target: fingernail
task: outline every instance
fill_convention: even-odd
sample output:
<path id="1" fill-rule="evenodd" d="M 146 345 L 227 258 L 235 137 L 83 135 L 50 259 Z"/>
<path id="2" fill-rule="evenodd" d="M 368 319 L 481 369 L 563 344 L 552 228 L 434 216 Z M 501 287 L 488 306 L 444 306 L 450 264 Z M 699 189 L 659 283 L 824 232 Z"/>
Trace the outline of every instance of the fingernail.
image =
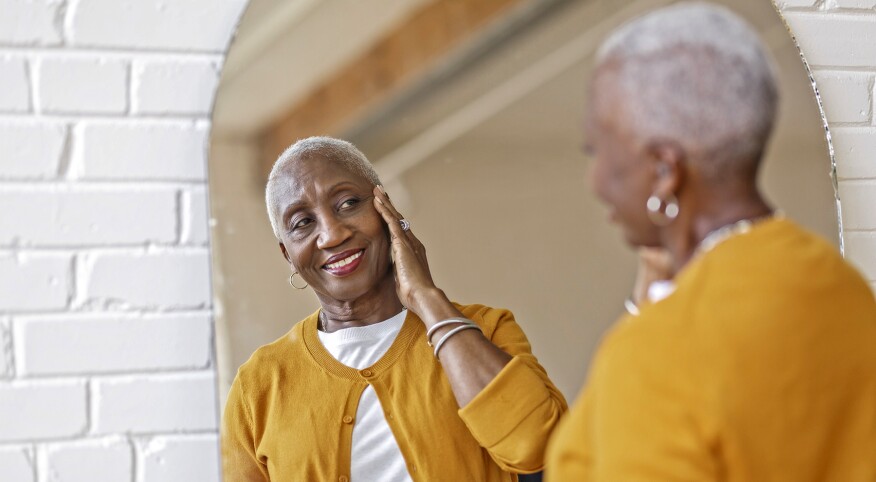
<path id="1" fill-rule="evenodd" d="M 382 192 L 380 193 L 386 194 L 384 189 L 382 185 L 378 184 L 376 187 Z"/>
<path id="2" fill-rule="evenodd" d="M 375 197 L 375 198 L 379 204 L 380 203 L 382 206 L 383 204 L 382 200 L 378 197 Z"/>

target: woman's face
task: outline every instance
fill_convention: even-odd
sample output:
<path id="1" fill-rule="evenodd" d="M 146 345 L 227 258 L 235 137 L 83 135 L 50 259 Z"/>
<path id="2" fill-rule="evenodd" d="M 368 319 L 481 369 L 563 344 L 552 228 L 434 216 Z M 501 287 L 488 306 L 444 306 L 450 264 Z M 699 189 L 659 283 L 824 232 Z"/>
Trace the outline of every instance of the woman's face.
<path id="1" fill-rule="evenodd" d="M 611 85 L 597 78 L 591 91 L 590 105 L 585 124 L 586 149 L 593 159 L 589 174 L 591 187 L 603 203 L 609 207 L 609 219 L 621 226 L 626 240 L 631 246 L 659 246 L 659 229 L 647 218 L 646 201 L 653 191 L 654 180 L 647 157 L 628 130 L 618 113 L 620 104 L 625 100 L 618 97 Z"/>
<path id="2" fill-rule="evenodd" d="M 275 199 L 274 209 L 279 223 L 280 247 L 291 266 L 318 293 L 339 301 L 353 301 L 373 290 L 391 275 L 389 237 L 384 223 L 373 205 L 373 184 L 361 175 L 350 172 L 342 164 L 320 157 L 309 159 L 298 159 L 289 163 L 279 180 L 274 181 Z"/>

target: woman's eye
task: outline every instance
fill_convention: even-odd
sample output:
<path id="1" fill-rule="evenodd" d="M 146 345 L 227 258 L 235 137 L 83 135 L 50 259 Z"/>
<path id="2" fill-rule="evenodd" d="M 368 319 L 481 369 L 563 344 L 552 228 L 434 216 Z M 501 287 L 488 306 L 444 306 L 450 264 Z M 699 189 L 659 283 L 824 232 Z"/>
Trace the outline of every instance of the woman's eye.
<path id="1" fill-rule="evenodd" d="M 360 202 L 358 199 L 352 198 L 347 200 L 346 200 L 342 203 L 340 207 L 343 209 L 343 208 L 347 208 L 352 207 L 356 205 Z"/>
<path id="2" fill-rule="evenodd" d="M 290 228 L 293 230 L 301 228 L 306 226 L 312 222 L 309 218 L 303 218 L 293 223 L 292 227 Z"/>

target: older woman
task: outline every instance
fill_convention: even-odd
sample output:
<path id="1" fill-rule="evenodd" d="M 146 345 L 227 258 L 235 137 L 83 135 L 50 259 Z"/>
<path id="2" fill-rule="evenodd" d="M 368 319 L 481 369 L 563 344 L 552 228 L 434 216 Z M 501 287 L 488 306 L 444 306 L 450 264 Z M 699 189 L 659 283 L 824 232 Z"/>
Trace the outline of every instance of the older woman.
<path id="1" fill-rule="evenodd" d="M 431 279 L 424 248 L 382 188 L 378 176 L 363 154 L 348 142 L 323 137 L 300 140 L 284 152 L 273 167 L 266 189 L 267 210 L 283 256 L 290 267 L 293 287 L 314 289 L 321 309 L 295 325 L 287 335 L 259 349 L 240 369 L 231 388 L 223 421 L 222 442 L 225 481 L 517 481 L 517 474 L 541 470 L 547 437 L 567 405 L 531 352 L 526 338 L 509 311 L 482 306 L 453 304 Z"/>
<path id="2" fill-rule="evenodd" d="M 551 481 L 816 481 L 876 481 L 876 302 L 867 284 L 832 246 L 774 212 L 757 189 L 757 170 L 772 127 L 777 103 L 777 88 L 770 63 L 756 36 L 743 21 L 725 9 L 705 4 L 679 4 L 650 14 L 619 29 L 602 45 L 592 85 L 587 138 L 594 157 L 592 183 L 631 245 L 664 248 L 670 254 L 675 290 L 632 310 L 602 342 L 582 397 L 556 432 L 550 446 L 546 474 Z"/>

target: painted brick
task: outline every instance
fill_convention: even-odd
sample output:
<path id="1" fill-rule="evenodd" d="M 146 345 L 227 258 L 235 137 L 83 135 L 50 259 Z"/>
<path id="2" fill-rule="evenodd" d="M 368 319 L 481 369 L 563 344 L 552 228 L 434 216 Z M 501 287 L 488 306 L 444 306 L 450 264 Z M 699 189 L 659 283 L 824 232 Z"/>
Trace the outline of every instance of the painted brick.
<path id="1" fill-rule="evenodd" d="M 167 437 L 161 436 L 153 438 L 139 448 L 141 453 L 142 463 L 142 482 L 188 482 L 194 480 L 206 482 L 220 482 L 218 438 L 214 436 L 181 436 Z"/>
<path id="2" fill-rule="evenodd" d="M 831 128 L 831 133 L 837 161 L 837 171 L 839 179 L 868 178 L 876 178 L 876 128 L 841 127 Z"/>
<path id="3" fill-rule="evenodd" d="M 95 410 L 96 416 L 93 429 L 97 433 L 148 433 L 192 430 L 211 430 L 216 428 L 217 424 L 216 382 L 213 373 L 205 374 L 113 380 L 101 379 L 93 381 Z"/>
<path id="4" fill-rule="evenodd" d="M 77 113 L 123 113 L 127 107 L 127 63 L 119 60 L 109 60 L 102 58 L 45 58 L 38 63 L 36 76 L 38 85 L 36 102 L 38 109 L 44 112 Z"/>
<path id="5" fill-rule="evenodd" d="M 840 8 L 859 9 L 871 9 L 876 8 L 876 0 L 832 0 L 833 5 Z"/>
<path id="6" fill-rule="evenodd" d="M 67 304 L 70 273 L 70 258 L 65 256 L 19 255 L 21 256 L 0 256 L 0 310 L 18 311 L 23 310 L 54 309 L 64 308 Z"/>
<path id="7" fill-rule="evenodd" d="M 193 315 L 170 314 L 161 316 L 134 317 L 123 315 L 70 315 L 16 319 L 17 342 L 22 348 L 23 358 L 18 361 L 20 375 L 38 375 L 161 370 L 195 368 L 204 368 L 209 364 L 211 353 L 211 319 L 207 314 Z"/>
<path id="8" fill-rule="evenodd" d="M 111 439 L 94 441 L 54 444 L 48 447 L 46 456 L 48 473 L 51 481 L 126 482 L 131 482 L 133 475 L 133 448 L 130 443 L 123 439 Z"/>
<path id="9" fill-rule="evenodd" d="M 209 306 L 210 300 L 209 258 L 206 251 L 195 252 L 171 252 L 148 254 L 104 253 L 88 257 L 90 266 L 85 292 L 89 300 L 103 300 L 120 304 L 124 306 L 164 308 L 199 308 Z"/>
<path id="10" fill-rule="evenodd" d="M 132 109 L 134 113 L 163 115 L 168 114 L 190 114 L 207 116 L 210 112 L 219 78 L 219 68 L 215 62 L 205 61 L 161 61 L 145 60 L 135 62 L 133 66 L 133 96 Z"/>
<path id="11" fill-rule="evenodd" d="M 109 243 L 126 244 L 152 242 L 173 242 L 176 237 L 176 192 L 170 189 L 146 191 L 114 188 L 109 190 L 54 192 L 27 190 L 8 190 L 0 193 L 0 210 L 5 214 L 0 219 L 0 245 L 8 245 L 16 241 L 19 245 L 58 246 L 100 245 Z"/>
<path id="12" fill-rule="evenodd" d="M 876 15 L 868 16 L 829 13 L 788 12 L 784 14 L 809 64 L 813 66 L 830 66 L 861 67 L 876 66 Z"/>
<path id="13" fill-rule="evenodd" d="M 208 218 L 210 209 L 207 203 L 207 197 L 206 190 L 202 188 L 193 188 L 185 193 L 183 200 L 183 209 L 187 210 L 183 218 L 186 224 L 183 228 L 182 242 L 186 244 L 197 245 L 204 245 L 208 243 L 209 235 L 209 223 Z"/>
<path id="14" fill-rule="evenodd" d="M 854 264 L 869 281 L 876 281 L 876 233 L 872 232 L 846 232 L 844 236 L 845 255 L 848 260 Z"/>
<path id="15" fill-rule="evenodd" d="M 73 45 L 111 47 L 115 48 L 189 50 L 223 52 L 230 41 L 230 35 L 248 0 L 187 0 L 183 2 L 155 0 L 81 0 L 73 3 L 70 24 L 70 40 Z"/>
<path id="16" fill-rule="evenodd" d="M 876 183 L 846 181 L 844 182 L 840 181 L 838 187 L 841 204 L 843 224 L 845 230 L 876 229 L 876 210 L 873 209 L 876 204 Z"/>
<path id="17" fill-rule="evenodd" d="M 814 74 L 818 88 L 822 98 L 827 118 L 830 123 L 855 122 L 869 122 L 872 113 L 871 102 L 871 97 L 874 75 L 870 73 L 821 71 Z"/>
<path id="18" fill-rule="evenodd" d="M 0 90 L 0 111 L 13 112 L 21 112 L 28 111 L 30 107 L 30 92 L 25 60 L 22 58 L 15 58 L 8 56 L 0 56 L 0 86 L 4 86 Z"/>
<path id="19" fill-rule="evenodd" d="M 0 413 L 4 414 L 2 431 L 0 429 L 0 442 L 71 437 L 84 433 L 87 424 L 86 387 L 84 382 L 72 381 L 62 382 L 28 383 L 0 384 Z"/>
<path id="20" fill-rule="evenodd" d="M 57 0 L 0 0 L 0 25 L 0 43 L 16 45 L 54 45 L 60 43 L 62 39 L 58 22 L 56 21 L 63 3 Z"/>
<path id="21" fill-rule="evenodd" d="M 155 179 L 178 180 L 206 180 L 206 156 L 207 130 L 205 126 L 188 123 L 164 123 L 100 122 L 85 124 L 78 133 L 79 139 L 74 157 L 82 172 L 82 177 L 90 179 Z"/>
<path id="22" fill-rule="evenodd" d="M 56 177 L 63 152 L 66 135 L 66 127 L 62 124 L 48 122 L 20 121 L 0 121 L 0 179 L 19 179 Z"/>
<path id="23" fill-rule="evenodd" d="M 8 447 L 6 448 L 0 448 L 0 474 L 4 476 L 4 481 L 13 482 L 34 482 L 34 470 L 31 455 L 26 448 L 18 447 Z"/>
<path id="24" fill-rule="evenodd" d="M 10 325 L 7 320 L 0 319 L 0 379 L 4 379 L 13 377 L 15 372 L 12 336 Z"/>
<path id="25" fill-rule="evenodd" d="M 815 5 L 816 0 L 778 0 L 776 3 L 780 9 L 783 9 L 791 7 L 810 7 Z"/>

